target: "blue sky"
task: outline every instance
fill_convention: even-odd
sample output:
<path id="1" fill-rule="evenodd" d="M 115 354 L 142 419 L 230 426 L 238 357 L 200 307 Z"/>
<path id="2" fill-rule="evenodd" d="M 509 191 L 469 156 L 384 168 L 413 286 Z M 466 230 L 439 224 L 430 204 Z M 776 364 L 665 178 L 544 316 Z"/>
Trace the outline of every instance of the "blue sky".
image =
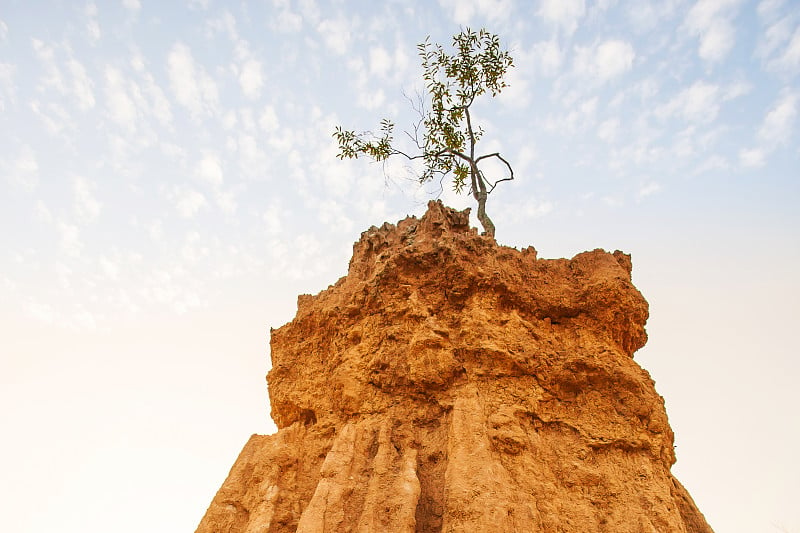
<path id="1" fill-rule="evenodd" d="M 445 44 L 460 27 L 486 28 L 500 35 L 516 62 L 502 96 L 476 103 L 475 116 L 486 130 L 483 148 L 501 152 L 514 166 L 517 180 L 500 185 L 488 202 L 501 244 L 536 247 L 542 257 L 560 257 L 599 247 L 633 253 L 634 280 L 651 303 L 650 342 L 636 357 L 654 376 L 678 438 L 676 472 L 717 531 L 800 531 L 800 469 L 791 445 L 800 435 L 794 387 L 800 375 L 793 332 L 798 320 L 800 229 L 800 4 L 791 0 L 539 1 L 494 0 L 421 2 L 273 1 L 247 2 L 191 1 L 5 2 L 0 7 L 0 308 L 2 335 L 2 423 L 15 437 L 0 444 L 6 487 L 0 490 L 13 531 L 106 531 L 111 517 L 130 517 L 117 531 L 152 530 L 154 516 L 167 532 L 194 528 L 250 432 L 271 433 L 264 376 L 268 368 L 268 330 L 292 319 L 297 294 L 319 291 L 345 273 L 352 244 L 368 226 L 423 212 L 426 200 L 438 196 L 455 207 L 471 206 L 470 198 L 432 184 L 420 187 L 401 163 L 339 162 L 331 135 L 336 124 L 365 131 L 386 115 L 402 127 L 415 119 L 406 98 L 423 89 L 415 45 L 426 37 Z"/>

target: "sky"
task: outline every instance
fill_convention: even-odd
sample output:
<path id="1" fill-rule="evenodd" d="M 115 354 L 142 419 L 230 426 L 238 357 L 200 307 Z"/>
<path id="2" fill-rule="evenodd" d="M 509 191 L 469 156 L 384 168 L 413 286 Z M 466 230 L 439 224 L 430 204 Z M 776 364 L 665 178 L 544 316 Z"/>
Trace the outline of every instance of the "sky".
<path id="1" fill-rule="evenodd" d="M 632 253 L 634 282 L 650 303 L 649 342 L 634 358 L 653 376 L 676 435 L 677 475 L 717 533 L 800 532 L 800 484 L 797 341 L 800 246 L 800 4 L 795 0 L 614 0 L 264 1 L 176 0 L 41 1 L 0 1 L 0 328 L 0 472 L 0 519 L 6 532 L 193 531 L 250 434 L 274 432 L 264 378 L 269 368 L 269 330 L 293 319 L 298 294 L 319 292 L 345 274 L 354 241 L 370 226 L 422 213 L 431 197 L 461 209 L 472 205 L 470 197 L 455 195 L 447 183 L 419 185 L 405 164 L 339 160 L 332 135 L 336 125 L 365 132 L 390 117 L 401 131 L 416 120 L 410 101 L 425 90 L 415 46 L 426 38 L 446 45 L 464 27 L 496 32 L 516 62 L 503 94 L 475 102 L 473 117 L 487 132 L 478 148 L 501 153 L 514 167 L 516 180 L 500 184 L 486 204 L 502 245 L 535 247 L 545 258 L 568 257 L 596 247 Z"/>

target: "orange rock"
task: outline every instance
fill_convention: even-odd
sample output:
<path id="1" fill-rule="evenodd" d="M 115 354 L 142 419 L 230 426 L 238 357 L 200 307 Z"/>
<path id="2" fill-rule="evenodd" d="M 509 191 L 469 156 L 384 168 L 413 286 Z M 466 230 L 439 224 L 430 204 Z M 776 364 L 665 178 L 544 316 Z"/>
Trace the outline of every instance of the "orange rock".
<path id="1" fill-rule="evenodd" d="M 299 296 L 297 317 L 271 334 L 272 368 L 268 376 L 272 416 L 280 430 L 275 435 L 251 437 L 200 524 L 197 532 L 460 532 L 497 531 L 650 533 L 655 532 L 712 532 L 688 494 L 669 471 L 674 462 L 673 437 L 662 402 L 649 375 L 631 357 L 646 341 L 647 302 L 632 284 L 630 255 L 593 250 L 570 259 L 540 260 L 532 247 L 520 251 L 499 245 L 468 227 L 469 210 L 459 212 L 432 201 L 426 215 L 367 230 L 355 245 L 347 276 L 316 296 Z"/>

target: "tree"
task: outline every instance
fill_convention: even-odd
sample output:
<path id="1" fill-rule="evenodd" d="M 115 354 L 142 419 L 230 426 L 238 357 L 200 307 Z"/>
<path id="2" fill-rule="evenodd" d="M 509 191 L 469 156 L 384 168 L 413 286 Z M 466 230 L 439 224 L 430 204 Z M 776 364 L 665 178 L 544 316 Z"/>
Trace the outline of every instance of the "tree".
<path id="1" fill-rule="evenodd" d="M 420 183 L 452 175 L 454 191 L 461 193 L 467 185 L 478 205 L 477 216 L 487 236 L 494 237 L 496 228 L 486 212 L 486 200 L 498 183 L 514 179 L 512 166 L 498 153 L 476 154 L 476 145 L 485 131 L 473 122 L 471 107 L 478 97 L 488 93 L 495 98 L 507 85 L 503 78 L 513 63 L 509 52 L 501 50 L 499 37 L 483 29 L 475 33 L 468 28 L 453 36 L 454 52 L 450 54 L 439 44 L 431 43 L 429 37 L 417 46 L 423 69 L 428 102 L 423 96 L 417 109 L 421 118 L 406 135 L 414 145 L 415 152 L 400 150 L 393 137 L 394 123 L 388 119 L 381 120 L 379 135 L 369 132 L 360 133 L 337 126 L 334 135 L 341 149 L 336 157 L 357 159 L 361 154 L 380 162 L 396 155 L 411 160 L 422 160 L 425 168 L 419 177 Z M 489 180 L 480 168 L 481 164 L 495 157 L 507 169 L 508 174 L 493 181 Z"/>

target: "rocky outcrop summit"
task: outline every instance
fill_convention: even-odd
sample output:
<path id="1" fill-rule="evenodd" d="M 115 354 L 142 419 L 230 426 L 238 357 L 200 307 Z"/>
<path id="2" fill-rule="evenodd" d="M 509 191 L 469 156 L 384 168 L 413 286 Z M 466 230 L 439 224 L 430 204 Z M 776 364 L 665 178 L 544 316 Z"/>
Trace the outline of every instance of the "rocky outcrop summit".
<path id="1" fill-rule="evenodd" d="M 688 494 L 669 471 L 674 462 L 673 437 L 662 402 L 649 375 L 632 358 L 646 340 L 647 302 L 632 284 L 630 255 L 596 250 L 567 259 L 541 260 L 533 248 L 518 250 L 500 245 L 469 227 L 469 210 L 459 212 L 432 201 L 425 216 L 369 229 L 355 245 L 348 275 L 316 296 L 300 295 L 296 319 L 272 332 L 269 395 L 277 434 L 251 436 L 200 524 L 197 532 L 523 532 L 704 533 L 712 531 Z"/>

